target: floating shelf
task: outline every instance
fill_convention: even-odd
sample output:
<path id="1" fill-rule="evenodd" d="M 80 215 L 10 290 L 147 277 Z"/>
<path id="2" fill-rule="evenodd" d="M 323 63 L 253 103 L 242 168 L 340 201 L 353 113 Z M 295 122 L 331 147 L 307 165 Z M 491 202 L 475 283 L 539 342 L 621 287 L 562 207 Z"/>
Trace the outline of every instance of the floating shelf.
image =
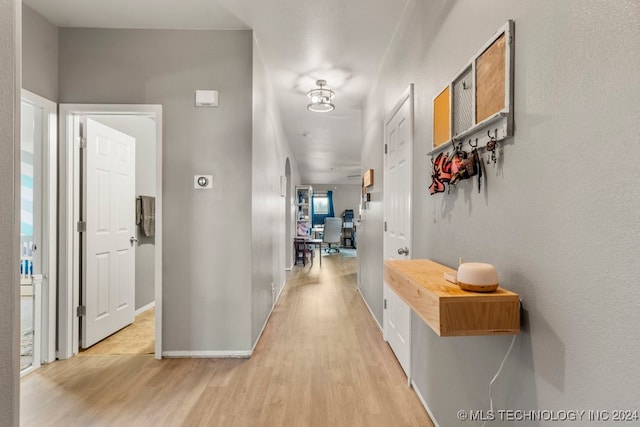
<path id="1" fill-rule="evenodd" d="M 520 330 L 520 304 L 518 295 L 502 288 L 490 293 L 465 292 L 456 285 L 445 280 L 443 274 L 456 271 L 430 260 L 387 260 L 384 266 L 384 280 L 407 305 L 418 315 L 440 336 L 465 336 L 518 334 Z"/>

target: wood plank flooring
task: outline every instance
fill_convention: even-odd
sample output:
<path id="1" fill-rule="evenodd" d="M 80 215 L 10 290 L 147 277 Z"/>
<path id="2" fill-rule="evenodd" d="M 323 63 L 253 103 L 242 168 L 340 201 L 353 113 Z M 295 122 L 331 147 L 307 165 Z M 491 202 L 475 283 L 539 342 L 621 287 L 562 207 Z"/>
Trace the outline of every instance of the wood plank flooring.
<path id="1" fill-rule="evenodd" d="M 251 359 L 165 359 L 157 362 L 151 355 L 96 356 L 78 357 L 48 365 L 23 378 L 21 386 L 21 425 L 26 426 L 433 426 L 414 391 L 407 386 L 406 378 L 356 289 L 356 258 L 344 258 L 336 254 L 323 257 L 322 268 L 317 261 L 311 266 L 295 268 Z"/>
<path id="2" fill-rule="evenodd" d="M 155 348 L 155 308 L 151 308 L 136 316 L 134 322 L 122 329 L 85 350 L 81 350 L 77 356 L 113 355 L 135 355 L 154 354 Z"/>

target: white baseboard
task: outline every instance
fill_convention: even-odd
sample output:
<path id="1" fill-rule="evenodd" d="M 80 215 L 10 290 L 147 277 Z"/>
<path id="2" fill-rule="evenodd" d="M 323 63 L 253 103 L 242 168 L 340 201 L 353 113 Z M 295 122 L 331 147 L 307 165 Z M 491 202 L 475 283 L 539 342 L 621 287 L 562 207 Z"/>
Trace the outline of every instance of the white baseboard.
<path id="1" fill-rule="evenodd" d="M 370 313 L 376 324 L 380 330 L 383 334 L 384 336 L 384 332 L 382 327 L 379 323 L 377 319 L 373 313 L 365 298 L 361 291 L 359 287 L 358 286 L 357 290 Z"/>
<path id="2" fill-rule="evenodd" d="M 275 305 L 278 301 L 284 289 L 287 284 L 287 281 L 285 280 L 282 285 L 277 295 L 274 304 L 274 308 L 275 306 Z M 272 309 L 273 311 L 273 306 Z"/>
<path id="3" fill-rule="evenodd" d="M 135 316 L 136 316 L 146 311 L 155 307 L 155 301 L 152 302 L 140 308 L 135 311 Z"/>
<path id="4" fill-rule="evenodd" d="M 162 354 L 163 357 L 170 358 L 250 358 L 252 354 L 252 351 L 164 351 Z"/>
<path id="5" fill-rule="evenodd" d="M 286 280 L 282 285 L 278 293 L 269 313 L 257 338 L 253 345 L 252 350 L 253 352 L 259 342 L 262 335 L 269 321 L 275 307 L 282 293 L 282 292 L 287 284 Z"/>
<path id="6" fill-rule="evenodd" d="M 438 423 L 433 414 L 415 383 L 412 379 L 411 382 L 411 386 L 426 410 L 433 423 L 435 427 L 440 427 L 439 423 Z"/>

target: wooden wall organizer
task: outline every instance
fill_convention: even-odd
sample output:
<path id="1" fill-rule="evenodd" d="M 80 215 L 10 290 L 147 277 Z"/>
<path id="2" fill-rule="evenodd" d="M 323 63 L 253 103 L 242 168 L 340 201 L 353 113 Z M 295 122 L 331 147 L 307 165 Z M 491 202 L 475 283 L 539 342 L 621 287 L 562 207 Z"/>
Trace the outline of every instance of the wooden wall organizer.
<path id="1" fill-rule="evenodd" d="M 451 105 L 450 96 L 450 88 L 447 87 L 435 98 L 433 103 L 434 107 L 433 143 L 435 148 L 436 147 L 450 140 L 451 136 L 451 123 L 450 119 L 451 115 L 450 109 Z"/>
<path id="2" fill-rule="evenodd" d="M 363 175 L 363 187 L 366 188 L 374 184 L 374 170 L 372 169 L 368 169 Z"/>
<path id="3" fill-rule="evenodd" d="M 451 142 L 477 141 L 480 148 L 492 137 L 499 141 L 513 136 L 514 121 L 513 114 L 513 106 L 515 26 L 514 21 L 510 20 L 494 34 L 463 68 L 446 88 L 433 99 L 434 117 L 434 127 L 433 148 L 428 154 L 433 155 L 451 146 Z"/>
<path id="4" fill-rule="evenodd" d="M 465 336 L 519 334 L 520 328 L 520 304 L 518 295 L 501 288 L 489 293 L 468 292 L 461 290 L 459 286 L 444 280 L 444 273 L 456 272 L 450 268 L 429 260 L 386 260 L 384 266 L 384 280 L 395 292 L 418 315 L 440 336 Z"/>

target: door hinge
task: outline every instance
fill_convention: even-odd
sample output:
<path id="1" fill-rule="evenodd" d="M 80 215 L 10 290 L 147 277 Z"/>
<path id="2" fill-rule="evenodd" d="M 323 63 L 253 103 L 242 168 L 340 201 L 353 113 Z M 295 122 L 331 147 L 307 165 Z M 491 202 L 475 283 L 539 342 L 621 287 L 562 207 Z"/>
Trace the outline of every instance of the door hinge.
<path id="1" fill-rule="evenodd" d="M 387 309 L 387 300 L 386 297 L 383 301 L 383 309 Z"/>
<path id="2" fill-rule="evenodd" d="M 387 223 L 385 220 L 384 225 L 384 230 L 386 233 L 387 229 Z"/>
<path id="3" fill-rule="evenodd" d="M 384 154 L 387 154 L 388 150 L 388 146 L 386 143 L 384 146 Z"/>
<path id="4" fill-rule="evenodd" d="M 82 232 L 86 232 L 86 222 L 84 221 L 78 221 L 77 224 L 77 232 L 82 233 Z"/>
<path id="5" fill-rule="evenodd" d="M 76 311 L 77 317 L 81 317 L 86 316 L 86 306 L 78 306 Z"/>
<path id="6" fill-rule="evenodd" d="M 78 139 L 79 141 L 78 146 L 81 150 L 82 149 L 86 148 L 87 144 L 87 141 L 85 137 L 79 137 Z"/>

